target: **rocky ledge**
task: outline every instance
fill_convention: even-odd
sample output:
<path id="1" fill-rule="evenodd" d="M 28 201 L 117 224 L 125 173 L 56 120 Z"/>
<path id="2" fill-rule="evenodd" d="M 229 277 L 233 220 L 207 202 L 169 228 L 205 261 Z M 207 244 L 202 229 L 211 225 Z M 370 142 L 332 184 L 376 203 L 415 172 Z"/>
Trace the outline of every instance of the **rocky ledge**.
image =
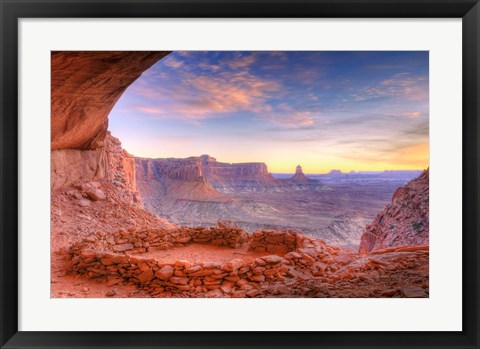
<path id="1" fill-rule="evenodd" d="M 412 180 L 403 187 L 397 189 L 393 195 L 391 204 L 387 205 L 383 211 L 379 213 L 373 222 L 366 226 L 362 235 L 359 250 L 360 253 L 367 253 L 373 250 L 399 246 L 411 246 L 429 244 L 429 170 L 427 169 L 417 178 Z"/>

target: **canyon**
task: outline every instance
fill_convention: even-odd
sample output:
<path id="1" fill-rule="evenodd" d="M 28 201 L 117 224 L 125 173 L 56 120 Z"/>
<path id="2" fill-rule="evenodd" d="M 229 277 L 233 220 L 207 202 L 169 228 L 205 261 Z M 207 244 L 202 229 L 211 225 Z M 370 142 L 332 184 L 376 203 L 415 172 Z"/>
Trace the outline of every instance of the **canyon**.
<path id="1" fill-rule="evenodd" d="M 400 174 L 345 174 L 337 172 L 310 179 L 298 166 L 293 175 L 271 174 L 264 163 L 231 164 L 219 162 L 207 155 L 182 159 L 154 159 L 136 158 L 123 149 L 120 142 L 108 132 L 108 114 L 125 89 L 144 71 L 169 52 L 52 52 L 51 233 L 51 297 L 134 297 L 138 298 L 167 297 L 429 297 L 428 195 L 428 170 L 409 182 Z"/>
<path id="2" fill-rule="evenodd" d="M 364 226 L 369 223 L 390 199 L 394 190 L 419 173 L 418 171 L 406 172 L 398 171 L 395 176 L 383 173 L 373 174 L 344 174 L 340 172 L 323 175 L 314 175 L 316 179 L 310 178 L 304 174 L 300 165 L 296 166 L 295 173 L 287 176 L 276 176 L 270 173 L 265 163 L 223 163 L 208 155 L 179 159 L 168 158 L 160 159 L 135 158 L 137 184 L 147 210 L 175 224 L 195 226 L 199 225 L 206 226 L 215 225 L 218 219 L 232 222 L 252 233 L 256 229 L 266 229 L 279 228 L 300 230 L 311 236 L 322 238 L 329 244 L 346 248 L 356 249 Z"/>

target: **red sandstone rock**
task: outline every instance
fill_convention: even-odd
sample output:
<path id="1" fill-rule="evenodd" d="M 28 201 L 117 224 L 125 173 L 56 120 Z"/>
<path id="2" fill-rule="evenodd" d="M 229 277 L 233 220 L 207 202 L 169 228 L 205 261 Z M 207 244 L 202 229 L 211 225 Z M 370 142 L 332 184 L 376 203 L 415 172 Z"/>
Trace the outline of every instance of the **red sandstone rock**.
<path id="1" fill-rule="evenodd" d="M 428 297 L 428 295 L 423 288 L 414 286 L 409 286 L 411 287 L 405 287 L 401 289 L 401 291 L 402 295 L 408 298 L 423 298 Z"/>
<path id="2" fill-rule="evenodd" d="M 137 276 L 138 280 L 143 283 L 151 280 L 155 277 L 153 272 L 152 269 L 149 268 L 149 269 L 143 272 Z"/>
<path id="3" fill-rule="evenodd" d="M 175 283 L 173 284 L 186 285 L 189 281 L 189 279 L 185 277 L 171 277 L 170 280 L 170 282 Z"/>
<path id="4" fill-rule="evenodd" d="M 99 189 L 93 189 L 86 192 L 86 193 L 91 200 L 96 201 L 105 200 L 106 198 L 106 194 L 105 196 L 104 192 Z"/>
<path id="5" fill-rule="evenodd" d="M 417 178 L 411 181 L 403 187 L 397 189 L 392 198 L 392 203 L 385 208 L 382 212 L 378 214 L 374 221 L 366 227 L 361 238 L 359 253 L 368 253 L 375 250 L 393 247 L 423 245 L 428 244 L 429 240 L 429 170 L 427 169 Z"/>
<path id="6" fill-rule="evenodd" d="M 91 205 L 91 202 L 89 200 L 85 199 L 81 199 L 77 201 L 78 205 L 82 207 L 87 207 Z"/>
<path id="7" fill-rule="evenodd" d="M 428 297 L 428 250 L 423 247 L 386 249 L 383 253 L 376 254 L 375 258 L 358 256 L 354 258 L 341 250 L 327 246 L 319 240 L 304 237 L 305 246 L 290 253 L 291 259 L 285 259 L 279 256 L 272 255 L 250 260 L 247 265 L 244 259 L 233 259 L 229 265 L 232 271 L 223 270 L 218 262 L 199 262 L 194 263 L 184 260 L 179 260 L 174 267 L 170 264 L 159 267 L 157 260 L 139 255 L 133 256 L 119 255 L 106 251 L 94 251 L 90 248 L 112 248 L 117 245 L 103 244 L 106 236 L 113 236 L 116 242 L 136 244 L 147 238 L 152 243 L 160 237 L 174 238 L 181 235 L 183 227 L 178 230 L 171 230 L 166 235 L 164 230 L 136 230 L 130 229 L 109 235 L 99 232 L 89 235 L 79 244 L 71 247 L 73 271 L 98 279 L 107 278 L 106 286 L 132 282 L 132 277 L 141 289 L 148 289 L 152 296 L 181 296 L 198 297 L 215 290 L 220 290 L 222 297 L 260 297 L 272 295 L 291 296 L 336 297 L 357 297 L 361 296 L 376 297 Z M 116 264 L 117 256 L 121 256 L 121 264 Z M 328 285 L 334 285 L 336 291 L 330 290 Z M 311 265 L 309 258 L 316 260 Z M 209 269 L 201 269 L 205 266 L 213 267 Z M 234 289 L 240 287 L 240 292 Z"/>
<path id="8" fill-rule="evenodd" d="M 173 267 L 169 265 L 165 265 L 159 270 L 155 273 L 155 276 L 160 279 L 165 281 L 169 279 L 173 276 L 175 270 L 174 267 Z"/>
<path id="9" fill-rule="evenodd" d="M 112 297 L 116 295 L 117 293 L 115 289 L 111 290 L 110 290 L 105 293 L 105 296 L 108 297 Z"/>
<path id="10" fill-rule="evenodd" d="M 223 269 L 227 271 L 232 271 L 237 270 L 243 266 L 244 265 L 244 261 L 241 259 L 235 259 L 223 265 Z"/>
<path id="11" fill-rule="evenodd" d="M 279 256 L 275 255 L 268 255 L 270 256 L 261 257 L 264 261 L 270 264 L 278 263 L 284 261 L 285 259 Z"/>
<path id="12" fill-rule="evenodd" d="M 128 250 L 130 250 L 134 248 L 134 245 L 130 243 L 125 243 L 123 244 L 115 245 L 113 248 L 114 251 L 117 252 L 122 252 Z"/>
<path id="13" fill-rule="evenodd" d="M 194 273 L 199 271 L 203 269 L 200 265 L 195 265 L 191 267 L 184 270 L 184 272 L 188 274 L 190 273 Z"/>
<path id="14" fill-rule="evenodd" d="M 142 73 L 169 52 L 113 51 L 62 51 L 60 52 L 52 52 L 51 63 L 51 146 L 52 150 L 61 149 L 94 149 L 100 146 L 105 137 L 108 123 L 107 117 L 114 105 L 127 87 L 139 77 Z"/>

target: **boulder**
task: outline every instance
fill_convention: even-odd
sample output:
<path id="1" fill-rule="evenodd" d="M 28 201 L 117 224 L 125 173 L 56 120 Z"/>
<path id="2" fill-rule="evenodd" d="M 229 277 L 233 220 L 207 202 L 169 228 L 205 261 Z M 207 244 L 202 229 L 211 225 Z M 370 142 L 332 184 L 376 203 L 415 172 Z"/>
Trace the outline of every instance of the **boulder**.
<path id="1" fill-rule="evenodd" d="M 138 280 L 142 283 L 152 280 L 155 277 L 153 272 L 152 269 L 148 269 L 137 276 Z"/>
<path id="2" fill-rule="evenodd" d="M 94 201 L 99 201 L 107 199 L 105 194 L 102 190 L 98 189 L 90 189 L 92 190 L 88 190 L 86 193 L 89 198 Z"/>
<path id="3" fill-rule="evenodd" d="M 125 244 L 121 244 L 113 246 L 113 251 L 118 252 L 122 252 L 133 249 L 134 247 L 134 245 L 130 243 L 123 243 Z"/>
<path id="4" fill-rule="evenodd" d="M 165 265 L 156 272 L 155 275 L 158 278 L 165 281 L 169 279 L 172 277 L 175 271 L 174 267 L 170 265 Z"/>

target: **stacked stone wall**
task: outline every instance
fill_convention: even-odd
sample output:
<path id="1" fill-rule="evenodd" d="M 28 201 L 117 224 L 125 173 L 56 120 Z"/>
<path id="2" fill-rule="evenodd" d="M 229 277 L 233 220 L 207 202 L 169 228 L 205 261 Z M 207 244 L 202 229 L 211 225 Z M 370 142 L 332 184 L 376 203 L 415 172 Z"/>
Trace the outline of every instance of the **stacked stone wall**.
<path id="1" fill-rule="evenodd" d="M 335 270 L 331 256 L 335 255 L 335 250 L 325 245 L 323 241 L 308 238 L 299 232 L 281 232 L 269 230 L 251 235 L 239 228 L 218 227 L 202 228 L 181 227 L 169 230 L 158 229 L 131 231 L 120 231 L 112 234 L 99 232 L 86 237 L 82 242 L 71 247 L 70 254 L 73 272 L 86 275 L 90 278 L 104 278 L 108 284 L 133 284 L 148 291 L 153 295 L 166 296 L 185 293 L 192 296 L 256 297 L 260 291 L 262 285 L 290 279 L 306 280 L 325 275 L 330 270 Z M 141 253 L 184 246 L 191 243 L 198 243 L 228 246 L 234 248 L 250 243 L 248 249 L 258 251 L 260 246 L 274 246 L 279 253 L 248 259 L 233 259 L 225 263 L 213 262 L 192 262 L 183 260 L 167 263 L 148 257 Z"/>
<path id="2" fill-rule="evenodd" d="M 136 254 L 170 249 L 176 247 L 181 247 L 191 243 L 197 243 L 231 247 L 236 248 L 240 247 L 249 241 L 250 235 L 240 228 L 200 227 L 182 227 L 173 229 L 146 229 L 125 231 L 121 230 L 113 233 L 98 232 L 87 237 L 79 244 L 81 249 L 85 250 L 108 251 L 119 253 L 123 253 Z"/>
<path id="3" fill-rule="evenodd" d="M 277 254 L 285 254 L 298 248 L 301 247 L 304 237 L 303 233 L 293 230 L 286 231 L 282 229 L 278 229 L 276 230 L 258 230 L 253 233 L 250 249 L 257 252 L 267 252 Z"/>

